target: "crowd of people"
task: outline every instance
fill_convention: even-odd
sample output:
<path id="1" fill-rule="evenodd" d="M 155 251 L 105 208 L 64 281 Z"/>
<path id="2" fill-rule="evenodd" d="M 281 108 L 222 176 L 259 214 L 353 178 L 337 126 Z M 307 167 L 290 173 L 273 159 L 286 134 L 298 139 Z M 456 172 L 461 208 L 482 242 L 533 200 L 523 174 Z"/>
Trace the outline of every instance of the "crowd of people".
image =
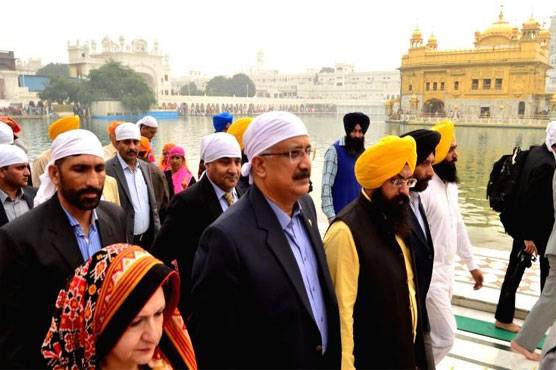
<path id="1" fill-rule="evenodd" d="M 0 122 L 0 368 L 77 368 L 159 369 L 180 368 L 433 369 L 451 351 L 457 330 L 451 303 L 457 255 L 466 265 L 477 289 L 483 286 L 483 275 L 475 260 L 458 201 L 457 143 L 454 124 L 446 119 L 430 129 L 413 130 L 401 136 L 389 135 L 366 147 L 364 137 L 371 123 L 368 116 L 357 111 L 344 115 L 345 135 L 334 142 L 326 152 L 322 183 L 322 208 L 330 224 L 322 238 L 311 191 L 311 169 L 315 151 L 303 121 L 292 112 L 274 111 L 235 120 L 229 111 L 213 115 L 214 132 L 201 138 L 199 171 L 193 171 L 182 146 L 166 142 L 158 159 L 150 144 L 158 129 L 158 121 L 149 115 L 136 122 L 112 122 L 107 128 L 110 141 L 104 148 L 95 134 L 80 128 L 79 116 L 62 117 L 48 126 L 51 147 L 30 164 L 20 137 L 21 127 L 12 118 Z M 531 254 L 549 255 L 542 267 L 544 288 L 540 299 L 512 347 L 531 359 L 541 360 L 534 350 L 539 338 L 556 319 L 553 308 L 554 274 L 547 272 L 556 252 L 552 185 L 556 147 L 556 121 L 548 126 L 546 142 L 531 157 L 522 186 L 523 201 L 538 213 L 542 202 L 542 225 L 529 213 L 523 219 L 530 229 L 516 237 L 511 258 L 522 249 Z M 515 298 L 515 273 L 511 260 L 508 275 L 514 280 L 503 287 L 495 325 L 512 332 L 521 329 L 512 323 Z M 547 341 L 542 367 L 548 369 L 556 362 L 555 341 Z"/>

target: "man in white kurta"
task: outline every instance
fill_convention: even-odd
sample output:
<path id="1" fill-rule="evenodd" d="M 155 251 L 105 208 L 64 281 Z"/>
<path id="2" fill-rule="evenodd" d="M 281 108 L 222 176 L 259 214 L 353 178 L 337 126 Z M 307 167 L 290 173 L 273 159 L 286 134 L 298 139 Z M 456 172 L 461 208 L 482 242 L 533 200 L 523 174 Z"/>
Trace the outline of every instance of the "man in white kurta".
<path id="1" fill-rule="evenodd" d="M 451 305 L 455 271 L 455 258 L 457 254 L 467 267 L 475 281 L 474 289 L 478 289 L 482 286 L 483 276 L 473 257 L 472 246 L 460 211 L 455 164 L 457 160 L 456 145 L 453 122 L 443 122 L 432 128 L 441 133 L 441 140 L 436 149 L 435 168 L 435 173 L 426 190 L 421 193 L 421 199 L 431 231 L 435 251 L 432 278 L 426 302 L 431 329 L 431 339 L 435 363 L 438 364 L 450 350 L 453 345 L 457 328 Z"/>

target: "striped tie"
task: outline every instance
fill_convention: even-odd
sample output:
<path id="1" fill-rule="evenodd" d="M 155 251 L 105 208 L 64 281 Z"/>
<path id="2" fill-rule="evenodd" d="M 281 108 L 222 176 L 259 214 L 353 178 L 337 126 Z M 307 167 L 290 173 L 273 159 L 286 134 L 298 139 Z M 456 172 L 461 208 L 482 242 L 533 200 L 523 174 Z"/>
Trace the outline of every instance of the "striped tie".
<path id="1" fill-rule="evenodd" d="M 224 194 L 224 198 L 229 206 L 231 206 L 234 202 L 234 198 L 232 192 L 225 192 Z"/>

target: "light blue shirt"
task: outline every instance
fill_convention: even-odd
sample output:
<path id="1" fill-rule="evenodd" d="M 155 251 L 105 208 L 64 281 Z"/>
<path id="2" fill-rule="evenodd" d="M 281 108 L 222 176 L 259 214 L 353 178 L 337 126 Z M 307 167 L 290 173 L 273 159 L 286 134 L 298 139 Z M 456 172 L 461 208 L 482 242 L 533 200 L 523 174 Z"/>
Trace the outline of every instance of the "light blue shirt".
<path id="1" fill-rule="evenodd" d="M 96 210 L 93 210 L 91 223 L 88 235 L 84 234 L 80 224 L 73 216 L 62 207 L 70 223 L 70 225 L 78 243 L 79 248 L 85 262 L 91 257 L 91 256 L 102 248 L 100 237 L 96 223 L 98 219 L 97 215 Z"/>
<path id="2" fill-rule="evenodd" d="M 133 235 L 139 235 L 144 233 L 148 230 L 150 223 L 150 210 L 148 188 L 138 163 L 137 164 L 135 169 L 132 169 L 121 157 L 119 153 L 117 153 L 117 157 L 122 167 L 126 180 L 134 210 L 134 226 Z"/>
<path id="3" fill-rule="evenodd" d="M 418 193 L 419 192 L 410 192 L 410 206 L 420 225 L 422 230 L 426 240 L 427 238 L 428 240 L 425 225 L 422 215 L 419 209 L 420 197 Z"/>
<path id="4" fill-rule="evenodd" d="M 292 218 L 287 214 L 274 203 L 268 199 L 267 200 L 270 206 L 276 215 L 281 226 L 285 234 L 300 271 L 311 307 L 314 319 L 319 329 L 321 336 L 322 353 L 326 352 L 328 336 L 327 317 L 326 308 L 322 291 L 320 284 L 318 270 L 318 264 L 309 235 L 303 224 L 300 205 L 296 202 Z"/>
<path id="5" fill-rule="evenodd" d="M 226 192 L 220 188 L 220 187 L 213 183 L 209 176 L 205 172 L 205 175 L 211 184 L 215 192 L 221 206 L 223 212 L 227 210 L 229 206 L 224 196 Z M 235 202 L 238 200 L 238 196 L 236 191 L 235 188 L 232 190 L 232 194 Z"/>

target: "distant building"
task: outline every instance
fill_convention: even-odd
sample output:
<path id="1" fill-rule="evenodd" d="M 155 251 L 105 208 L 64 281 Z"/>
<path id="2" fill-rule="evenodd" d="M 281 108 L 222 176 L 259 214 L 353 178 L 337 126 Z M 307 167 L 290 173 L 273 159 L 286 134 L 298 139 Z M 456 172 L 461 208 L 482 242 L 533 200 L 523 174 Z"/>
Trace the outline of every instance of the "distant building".
<path id="1" fill-rule="evenodd" d="M 410 40 L 410 48 L 401 61 L 401 107 L 404 113 L 420 113 L 436 115 L 461 115 L 469 117 L 492 117 L 496 118 L 517 117 L 529 117 L 548 110 L 551 97 L 545 90 L 547 71 L 550 67 L 548 50 L 551 32 L 541 28 L 539 23 L 532 18 L 523 23 L 521 30 L 505 21 L 501 9 L 499 19 L 482 32 L 475 32 L 475 48 L 460 50 L 438 50 L 437 37 L 431 36 L 425 45 L 421 32 L 416 28 Z"/>
<path id="2" fill-rule="evenodd" d="M 547 84 L 547 91 L 552 92 L 556 92 L 556 12 L 551 18 L 550 30 L 551 38 L 550 47 L 549 62 L 552 68 L 548 71 Z"/>
<path id="3" fill-rule="evenodd" d="M 170 78 L 170 68 L 168 62 L 168 57 L 164 55 L 160 52 L 158 42 L 154 42 L 153 47 L 149 48 L 147 41 L 140 39 L 133 40 L 131 44 L 127 44 L 124 38 L 120 37 L 117 43 L 106 36 L 101 43 L 102 50 L 97 51 L 97 45 L 95 41 L 87 42 L 82 44 L 78 41 L 74 44 L 68 43 L 69 71 L 71 77 L 82 78 L 88 75 L 92 69 L 96 69 L 112 60 L 127 66 L 142 75 L 158 99 L 162 97 L 172 95 L 172 90 Z"/>
<path id="4" fill-rule="evenodd" d="M 20 78 L 21 72 L 17 70 L 16 59 L 13 51 L 8 51 L 6 52 L 0 52 L 0 100 L 4 100 L 8 103 L 19 103 L 26 104 L 32 101 L 38 101 L 38 97 L 37 94 L 21 83 Z"/>

